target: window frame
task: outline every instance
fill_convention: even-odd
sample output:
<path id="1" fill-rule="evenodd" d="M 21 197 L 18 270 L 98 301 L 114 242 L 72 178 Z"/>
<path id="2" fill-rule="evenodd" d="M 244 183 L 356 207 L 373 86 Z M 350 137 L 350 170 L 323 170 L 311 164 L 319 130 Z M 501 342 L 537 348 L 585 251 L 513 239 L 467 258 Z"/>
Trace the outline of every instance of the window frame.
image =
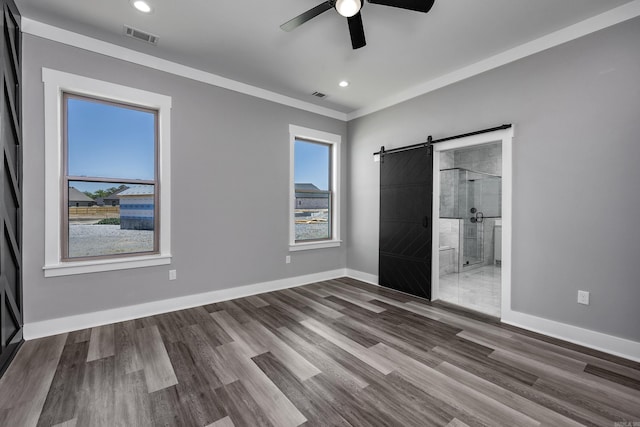
<path id="1" fill-rule="evenodd" d="M 158 209 L 160 189 L 158 174 L 158 110 L 111 100 L 79 94 L 63 90 L 62 97 L 62 115 L 63 139 L 62 144 L 63 148 L 62 163 L 62 194 L 61 207 L 62 211 L 61 230 L 61 262 L 68 262 L 115 258 L 125 258 L 133 256 L 159 254 L 159 236 L 161 228 Z M 145 112 L 154 115 L 154 180 L 140 180 L 120 178 L 89 176 L 69 176 L 68 105 L 68 99 L 73 99 L 97 103 Z M 69 184 L 73 181 L 116 183 L 135 185 L 154 185 L 154 226 L 153 247 L 152 251 L 121 253 L 123 254 L 111 254 L 81 257 L 69 257 L 69 213 L 68 192 Z"/>
<path id="2" fill-rule="evenodd" d="M 340 157 L 342 137 L 339 135 L 294 125 L 289 125 L 290 144 L 290 160 L 289 217 L 289 251 L 296 251 L 336 247 L 341 246 L 340 233 Z M 329 180 L 330 202 L 329 220 L 331 228 L 331 239 L 295 241 L 295 208 L 296 204 L 295 193 L 295 144 L 296 140 L 327 145 L 330 147 L 330 173 Z"/>
<path id="3" fill-rule="evenodd" d="M 43 268 L 45 277 L 50 277 L 153 266 L 171 264 L 171 254 L 170 129 L 171 97 L 151 92 L 47 68 L 42 68 L 42 78 L 44 85 L 45 153 L 45 264 Z M 154 237 L 158 242 L 154 252 L 132 253 L 114 256 L 110 255 L 82 258 L 65 258 L 62 247 L 64 236 L 64 202 L 68 199 L 63 195 L 66 170 L 66 156 L 64 104 L 65 94 L 141 109 L 156 111 L 156 187 L 154 198 L 157 204 L 155 221 L 162 224 Z"/>
<path id="4" fill-rule="evenodd" d="M 333 200 L 334 196 L 333 191 L 333 178 L 332 174 L 333 168 L 333 160 L 332 145 L 328 143 L 315 140 L 311 140 L 299 137 L 296 137 L 294 141 L 294 176 L 295 174 L 295 144 L 299 142 L 318 145 L 328 149 L 328 156 L 329 166 L 328 175 L 328 190 L 324 191 L 325 190 L 301 190 L 295 189 L 295 178 L 294 181 L 294 191 L 297 195 L 298 193 L 321 194 L 328 194 L 328 215 L 329 237 L 326 238 L 295 240 L 295 244 L 309 243 L 314 242 L 322 242 L 331 241 L 333 238 Z M 295 204 L 294 213 L 297 208 L 297 204 Z M 294 200 L 297 201 L 297 200 L 294 194 Z M 295 233 L 295 224 L 294 226 L 294 235 Z"/>

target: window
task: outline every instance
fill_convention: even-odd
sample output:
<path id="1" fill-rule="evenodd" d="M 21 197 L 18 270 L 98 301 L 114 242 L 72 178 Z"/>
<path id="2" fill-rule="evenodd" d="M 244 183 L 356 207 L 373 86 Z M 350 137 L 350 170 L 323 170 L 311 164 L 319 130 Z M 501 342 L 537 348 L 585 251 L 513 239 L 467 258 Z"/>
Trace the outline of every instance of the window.
<path id="1" fill-rule="evenodd" d="M 327 144 L 296 139 L 294 150 L 294 181 L 296 206 L 294 211 L 295 227 L 295 242 L 331 239 L 332 195 L 330 190 L 331 176 L 331 145 Z"/>
<path id="2" fill-rule="evenodd" d="M 45 92 L 45 277 L 167 264 L 171 263 L 170 244 L 170 171 L 169 146 L 171 97 L 43 68 L 43 77 Z"/>
<path id="3" fill-rule="evenodd" d="M 120 257 L 140 253 L 158 253 L 158 242 L 156 230 L 159 230 L 156 152 L 157 111 L 67 93 L 63 94 L 63 191 L 66 196 L 62 202 L 63 215 L 62 228 L 62 260 L 76 260 L 107 256 Z M 104 198 L 113 200 L 112 206 L 105 206 Z"/>
<path id="4" fill-rule="evenodd" d="M 341 136 L 299 127 L 290 125 L 291 153 L 290 232 L 290 251 L 300 250 L 340 246 L 339 233 L 339 149 Z"/>

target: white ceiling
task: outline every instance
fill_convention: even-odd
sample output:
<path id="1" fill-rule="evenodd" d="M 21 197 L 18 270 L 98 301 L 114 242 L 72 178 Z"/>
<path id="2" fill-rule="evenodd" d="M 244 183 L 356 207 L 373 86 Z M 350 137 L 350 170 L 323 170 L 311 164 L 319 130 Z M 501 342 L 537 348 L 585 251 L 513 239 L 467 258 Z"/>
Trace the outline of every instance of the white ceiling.
<path id="1" fill-rule="evenodd" d="M 439 77 L 607 11 L 632 1 L 622 0 L 437 0 L 431 11 L 426 14 L 367 3 L 362 10 L 367 46 L 352 51 L 346 20 L 331 9 L 288 34 L 278 27 L 293 17 L 319 4 L 323 0 L 148 0 L 154 9 L 152 14 L 144 15 L 131 7 L 129 0 L 16 0 L 21 13 L 25 17 L 179 63 L 290 97 L 346 113 L 363 109 Z M 122 26 L 126 24 L 160 37 L 157 47 L 124 36 Z M 323 100 L 310 96 L 315 90 L 329 95 Z M 338 82 L 344 78 L 352 84 L 347 88 L 338 88 Z"/>

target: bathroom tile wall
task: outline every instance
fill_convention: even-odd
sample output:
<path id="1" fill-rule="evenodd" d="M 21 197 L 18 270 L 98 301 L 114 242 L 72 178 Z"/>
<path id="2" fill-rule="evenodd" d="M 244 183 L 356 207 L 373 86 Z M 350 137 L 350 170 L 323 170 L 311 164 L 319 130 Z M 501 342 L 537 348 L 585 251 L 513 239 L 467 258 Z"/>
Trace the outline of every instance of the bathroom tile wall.
<path id="1" fill-rule="evenodd" d="M 482 183 L 482 210 L 485 216 L 494 217 L 500 217 L 502 212 L 501 208 L 502 204 L 502 182 L 501 178 L 495 177 L 488 177 L 484 176 Z"/>
<path id="2" fill-rule="evenodd" d="M 483 224 L 484 224 L 483 229 L 484 236 L 483 237 L 483 242 L 484 260 L 483 265 L 490 265 L 494 263 L 494 237 L 495 219 L 491 218 L 486 218 L 488 219 L 484 219 Z"/>
<path id="3" fill-rule="evenodd" d="M 443 218 L 439 220 L 440 227 L 439 231 L 440 247 L 440 275 L 444 274 L 458 272 L 458 261 L 460 246 L 460 224 L 461 220 L 457 219 L 445 219 Z"/>
<path id="4" fill-rule="evenodd" d="M 459 190 L 459 170 L 445 170 L 440 172 L 440 218 L 453 218 L 458 216 L 458 204 L 459 200 L 458 196 Z"/>
<path id="5" fill-rule="evenodd" d="M 453 151 L 454 157 L 454 167 L 459 168 L 463 168 L 479 172 L 502 176 L 501 161 L 502 156 L 500 143 L 493 143 L 484 145 L 471 147 L 466 149 L 461 149 Z"/>
<path id="6" fill-rule="evenodd" d="M 446 151 L 444 152 L 440 152 L 440 169 L 449 169 L 455 167 L 454 164 L 454 151 Z"/>
<path id="7" fill-rule="evenodd" d="M 443 276 L 448 274 L 457 272 L 457 264 L 455 260 L 457 256 L 455 249 L 451 248 L 440 248 L 439 253 L 439 275 Z"/>
<path id="8" fill-rule="evenodd" d="M 461 178 L 457 170 L 448 171 L 443 169 L 460 168 L 501 176 L 501 143 L 490 144 L 440 153 L 440 169 L 443 170 L 440 175 L 440 217 L 455 218 L 463 214 L 458 209 L 463 209 L 466 215 L 467 194 L 460 191 L 459 184 Z M 494 208 L 482 209 L 487 211 L 487 216 L 499 216 L 501 201 L 500 183 L 499 178 L 485 180 L 482 190 L 490 206 L 495 206 L 494 202 L 497 198 L 498 211 Z M 471 174 L 476 178 L 487 178 L 479 174 Z"/>

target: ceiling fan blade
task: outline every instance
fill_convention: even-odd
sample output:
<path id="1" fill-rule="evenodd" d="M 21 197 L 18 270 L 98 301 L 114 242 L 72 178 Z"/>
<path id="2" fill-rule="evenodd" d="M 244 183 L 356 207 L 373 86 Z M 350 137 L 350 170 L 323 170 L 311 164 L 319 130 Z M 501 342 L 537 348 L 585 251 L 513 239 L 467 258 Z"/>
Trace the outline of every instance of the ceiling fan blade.
<path id="1" fill-rule="evenodd" d="M 426 13 L 429 12 L 433 5 L 435 0 L 368 0 L 369 3 L 389 6 L 399 8 L 422 12 Z"/>
<path id="2" fill-rule="evenodd" d="M 328 10 L 334 8 L 329 1 L 327 1 L 303 13 L 283 24 L 279 27 L 283 30 L 289 32 L 293 30 L 299 26 L 312 19 L 324 12 Z"/>
<path id="3" fill-rule="evenodd" d="M 358 49 L 365 46 L 366 44 L 365 36 L 361 13 L 359 11 L 357 14 L 351 17 L 347 18 L 349 30 L 351 38 L 352 44 L 353 49 Z"/>

